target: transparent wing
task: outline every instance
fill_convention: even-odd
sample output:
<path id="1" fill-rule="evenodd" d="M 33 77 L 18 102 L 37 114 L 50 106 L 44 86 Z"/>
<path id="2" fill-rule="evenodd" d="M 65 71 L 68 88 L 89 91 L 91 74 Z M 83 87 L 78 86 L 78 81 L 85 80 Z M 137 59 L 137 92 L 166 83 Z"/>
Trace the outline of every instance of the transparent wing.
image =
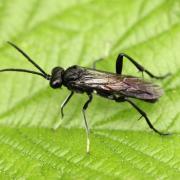
<path id="1" fill-rule="evenodd" d="M 162 89 L 157 85 L 139 78 L 130 76 L 118 75 L 119 74 L 110 73 L 88 69 L 88 70 L 85 71 L 75 83 L 79 86 L 85 88 L 102 92 L 103 91 L 110 94 L 118 95 L 122 95 L 130 97 L 132 97 L 144 100 L 148 100 L 152 101 L 158 99 L 163 93 Z"/>

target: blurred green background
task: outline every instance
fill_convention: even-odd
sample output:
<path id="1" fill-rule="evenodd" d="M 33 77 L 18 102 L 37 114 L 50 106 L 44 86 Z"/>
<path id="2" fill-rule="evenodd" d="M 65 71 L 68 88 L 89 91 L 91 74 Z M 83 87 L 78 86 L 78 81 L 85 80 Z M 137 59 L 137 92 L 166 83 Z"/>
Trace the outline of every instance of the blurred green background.
<path id="1" fill-rule="evenodd" d="M 88 96 L 79 94 L 75 95 L 64 110 L 65 116 L 62 121 L 60 114 L 60 104 L 69 93 L 66 88 L 55 90 L 51 89 L 46 81 L 39 77 L 28 74 L 14 73 L 0 73 L 0 179 L 7 179 L 104 179 L 180 179 L 180 83 L 179 79 L 180 71 L 180 0 L 154 0 L 150 1 L 142 0 L 121 0 L 117 1 L 99 0 L 70 0 L 66 1 L 50 0 L 31 0 L 27 1 L 19 0 L 12 1 L 6 0 L 0 0 L 0 69 L 10 67 L 34 69 L 21 55 L 6 43 L 6 41 L 14 42 L 26 52 L 46 71 L 50 73 L 53 66 L 61 66 L 65 68 L 75 64 L 87 67 L 91 67 L 94 60 L 102 57 L 106 59 L 97 65 L 98 69 L 115 72 L 115 61 L 118 53 L 124 52 L 135 58 L 140 63 L 155 74 L 160 75 L 171 72 L 172 76 L 162 81 L 151 80 L 164 88 L 166 94 L 155 104 L 150 104 L 136 100 L 135 101 L 148 115 L 155 127 L 164 132 L 170 132 L 174 134 L 167 137 L 161 137 L 150 130 L 144 120 L 136 121 L 140 117 L 135 110 L 125 103 L 116 103 L 96 96 L 87 112 L 88 122 L 91 129 L 91 155 L 86 155 L 86 135 L 81 110 Z M 130 63 L 126 61 L 123 73 L 142 77 Z M 61 121 L 61 127 L 54 132 L 53 128 Z"/>

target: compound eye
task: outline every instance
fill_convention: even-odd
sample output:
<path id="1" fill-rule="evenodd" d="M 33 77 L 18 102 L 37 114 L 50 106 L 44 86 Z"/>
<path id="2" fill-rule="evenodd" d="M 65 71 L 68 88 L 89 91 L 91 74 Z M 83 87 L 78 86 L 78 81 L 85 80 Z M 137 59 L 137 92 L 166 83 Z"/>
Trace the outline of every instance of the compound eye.
<path id="1" fill-rule="evenodd" d="M 54 80 L 51 85 L 53 88 L 59 88 L 61 85 L 61 81 L 59 80 Z"/>

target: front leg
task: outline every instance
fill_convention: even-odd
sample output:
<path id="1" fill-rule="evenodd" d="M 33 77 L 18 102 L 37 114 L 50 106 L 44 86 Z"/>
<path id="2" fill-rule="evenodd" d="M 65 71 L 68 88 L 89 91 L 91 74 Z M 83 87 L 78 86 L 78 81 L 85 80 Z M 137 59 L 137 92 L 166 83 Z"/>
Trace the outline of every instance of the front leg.
<path id="1" fill-rule="evenodd" d="M 70 100 L 74 93 L 72 90 L 71 92 L 66 98 L 61 105 L 61 115 L 63 119 L 64 115 L 63 110 L 65 106 L 69 101 Z"/>
<path id="2" fill-rule="evenodd" d="M 122 73 L 123 63 L 123 57 L 126 57 L 139 71 L 144 72 L 150 76 L 151 78 L 162 79 L 163 79 L 170 75 L 169 73 L 163 76 L 157 76 L 153 75 L 153 74 L 138 63 L 132 58 L 126 54 L 124 53 L 120 53 L 118 56 L 117 60 L 116 61 L 116 72 L 117 74 L 121 74 Z"/>
<path id="3" fill-rule="evenodd" d="M 64 115 L 63 110 L 65 106 L 69 101 L 73 95 L 74 93 L 72 90 L 71 92 L 66 98 L 61 105 L 61 116 L 63 120 Z M 59 121 L 54 125 L 53 130 L 59 129 L 58 128 L 60 127 L 61 121 Z"/>

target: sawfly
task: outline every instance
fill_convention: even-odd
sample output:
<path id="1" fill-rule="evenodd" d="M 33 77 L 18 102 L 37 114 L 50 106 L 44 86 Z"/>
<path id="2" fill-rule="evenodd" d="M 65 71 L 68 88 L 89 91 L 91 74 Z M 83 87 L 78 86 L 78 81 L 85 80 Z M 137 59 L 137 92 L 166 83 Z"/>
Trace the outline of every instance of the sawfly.
<path id="1" fill-rule="evenodd" d="M 161 135 L 168 135 L 168 133 L 163 133 L 158 130 L 153 126 L 148 117 L 146 113 L 132 101 L 133 98 L 137 99 L 151 103 L 155 102 L 162 96 L 163 92 L 162 88 L 152 82 L 146 81 L 142 78 L 132 76 L 128 75 L 122 75 L 123 61 L 124 57 L 132 63 L 138 70 L 147 74 L 152 78 L 159 79 L 163 79 L 169 75 L 169 73 L 163 76 L 155 76 L 149 71 L 138 63 L 132 58 L 126 54 L 122 53 L 118 55 L 116 62 L 116 73 L 112 73 L 95 69 L 97 64 L 98 60 L 93 63 L 93 68 L 87 68 L 75 65 L 72 66 L 66 69 L 58 66 L 53 68 L 50 75 L 47 73 L 37 64 L 21 49 L 11 42 L 7 42 L 12 46 L 18 51 L 32 64 L 36 67 L 38 71 L 34 71 L 26 69 L 17 68 L 13 68 L 1 69 L 0 72 L 12 71 L 29 73 L 40 76 L 49 81 L 50 87 L 54 89 L 61 88 L 62 85 L 66 87 L 71 92 L 64 101 L 61 106 L 61 112 L 62 118 L 64 114 L 63 110 L 66 105 L 69 101 L 74 93 L 85 93 L 88 95 L 88 99 L 85 103 L 82 109 L 86 131 L 87 137 L 87 152 L 91 151 L 90 150 L 90 142 L 89 133 L 90 133 L 86 117 L 86 110 L 91 102 L 93 98 L 93 94 L 95 94 L 108 99 L 113 100 L 117 102 L 128 102 L 145 120 L 150 128 L 155 132 Z"/>

